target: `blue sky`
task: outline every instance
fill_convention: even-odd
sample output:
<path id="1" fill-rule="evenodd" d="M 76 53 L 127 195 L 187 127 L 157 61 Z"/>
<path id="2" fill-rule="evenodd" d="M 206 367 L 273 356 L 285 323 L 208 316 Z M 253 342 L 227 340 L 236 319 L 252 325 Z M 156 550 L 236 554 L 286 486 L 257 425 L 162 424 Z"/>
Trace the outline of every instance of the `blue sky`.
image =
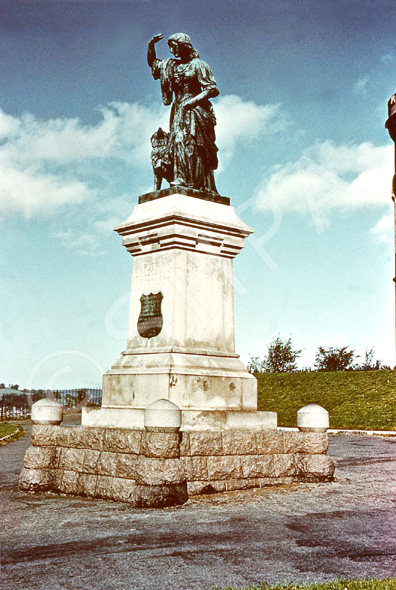
<path id="1" fill-rule="evenodd" d="M 394 11 L 390 2 L 378 1 L 216 1 L 39 1 L 0 3 L 1 96 L 0 101 L 0 360 L 0 381 L 27 387 L 67 387 L 100 384 L 101 373 L 107 370 L 125 347 L 132 260 L 111 228 L 130 214 L 140 194 L 152 189 L 149 136 L 160 125 L 167 127 L 168 109 L 161 104 L 160 91 L 146 64 L 146 44 L 151 36 L 162 31 L 165 37 L 180 31 L 188 33 L 203 59 L 211 65 L 221 93 L 213 102 L 218 119 L 217 138 L 221 161 L 216 183 L 221 194 L 229 196 L 242 219 L 256 230 L 235 262 L 236 346 L 245 363 L 250 354 L 262 356 L 274 336 L 292 337 L 295 346 L 304 350 L 300 365 L 313 365 L 317 346 L 351 346 L 360 356 L 371 345 L 386 364 L 394 366 L 394 270 L 391 189 L 393 147 L 384 127 L 387 100 L 396 90 L 395 68 Z M 159 57 L 169 56 L 165 41 L 158 45 Z"/>

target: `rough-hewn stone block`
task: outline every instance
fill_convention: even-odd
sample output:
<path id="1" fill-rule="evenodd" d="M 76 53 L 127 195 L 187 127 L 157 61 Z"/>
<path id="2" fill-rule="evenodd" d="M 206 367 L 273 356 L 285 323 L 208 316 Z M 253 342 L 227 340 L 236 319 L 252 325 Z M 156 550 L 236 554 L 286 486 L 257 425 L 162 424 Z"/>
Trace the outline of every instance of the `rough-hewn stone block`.
<path id="1" fill-rule="evenodd" d="M 303 441 L 302 452 L 310 454 L 327 454 L 329 444 L 328 439 L 328 435 L 325 433 L 319 433 L 303 432 L 301 433 Z"/>
<path id="2" fill-rule="evenodd" d="M 185 480 L 185 474 L 183 465 L 180 459 L 170 459 L 150 458 L 139 456 L 136 465 L 136 479 L 137 483 L 145 485 L 153 485 L 176 484 L 183 483 Z"/>
<path id="3" fill-rule="evenodd" d="M 208 481 L 207 461 L 207 457 L 182 457 L 181 460 L 182 464 L 183 464 L 187 481 L 199 480 Z"/>
<path id="4" fill-rule="evenodd" d="M 333 478 L 335 468 L 334 461 L 329 456 L 325 455 L 314 454 L 314 455 L 295 455 L 296 474 L 306 480 L 315 481 L 328 480 Z"/>
<path id="5" fill-rule="evenodd" d="M 89 430 L 87 427 L 79 426 L 69 428 L 69 441 L 68 446 L 75 448 L 89 448 Z"/>
<path id="6" fill-rule="evenodd" d="M 189 433 L 183 431 L 179 433 L 180 437 L 180 445 L 179 443 L 180 455 L 182 457 L 191 455 Z"/>
<path id="7" fill-rule="evenodd" d="M 182 504 L 186 502 L 188 498 L 186 482 L 180 484 L 170 485 L 154 486 L 138 485 L 136 489 L 135 502 L 135 507 L 146 508 L 157 508 Z"/>
<path id="8" fill-rule="evenodd" d="M 113 499 L 113 487 L 115 483 L 115 477 L 105 476 L 99 475 L 97 480 L 96 491 L 96 496 L 105 499 Z M 126 482 L 126 479 L 121 481 Z"/>
<path id="9" fill-rule="evenodd" d="M 274 465 L 274 477 L 282 477 L 295 475 L 296 469 L 293 455 L 282 454 L 278 455 L 273 455 Z"/>
<path id="10" fill-rule="evenodd" d="M 116 476 L 120 478 L 124 478 L 136 480 L 136 464 L 138 459 L 137 455 L 122 454 L 118 454 L 116 472 Z"/>
<path id="11" fill-rule="evenodd" d="M 55 430 L 55 435 L 56 445 L 60 447 L 67 447 L 69 444 L 69 435 L 72 428 L 59 425 L 61 426 L 52 426 Z"/>
<path id="12" fill-rule="evenodd" d="M 300 432 L 282 432 L 283 444 L 283 451 L 280 451 L 280 453 L 288 454 L 292 454 L 301 453 L 303 445 L 303 440 Z"/>
<path id="13" fill-rule="evenodd" d="M 222 433 L 222 438 L 223 450 L 225 455 L 257 455 L 257 444 L 255 432 L 252 432 L 245 430 L 239 431 L 226 431 Z"/>
<path id="14" fill-rule="evenodd" d="M 190 496 L 210 494 L 219 493 L 226 491 L 226 481 L 222 480 L 215 481 L 187 481 L 187 487 L 188 495 Z"/>
<path id="15" fill-rule="evenodd" d="M 119 455 L 118 453 L 115 453 L 103 451 L 100 455 L 97 465 L 99 475 L 110 476 L 116 476 L 117 472 L 117 463 Z"/>
<path id="16" fill-rule="evenodd" d="M 87 427 L 89 428 L 84 428 L 84 432 L 81 435 L 81 443 L 84 447 L 84 448 L 96 450 L 103 450 L 103 444 L 105 433 L 105 429 L 101 428 L 91 428 Z M 75 427 L 74 432 L 78 431 Z M 77 428 L 83 428 L 82 426 Z"/>
<path id="17" fill-rule="evenodd" d="M 47 446 L 56 446 L 58 443 L 58 437 L 60 426 L 46 425 L 33 425 L 31 435 L 31 442 L 32 446 L 46 447 Z"/>
<path id="18" fill-rule="evenodd" d="M 80 488 L 78 478 L 79 480 L 79 475 L 76 471 L 70 470 L 64 470 L 62 480 L 61 480 L 59 489 L 61 493 L 76 495 L 80 494 L 81 489 Z"/>
<path id="19" fill-rule="evenodd" d="M 107 499 L 111 499 L 116 501 L 129 502 L 134 503 L 136 495 L 136 485 L 135 481 L 122 478 L 116 478 L 104 476 L 99 476 L 96 485 L 96 496 Z"/>
<path id="20" fill-rule="evenodd" d="M 56 456 L 56 447 L 35 447 L 31 446 L 26 451 L 23 464 L 26 469 L 43 469 L 52 467 Z"/>
<path id="21" fill-rule="evenodd" d="M 270 477 L 274 475 L 274 470 L 273 455 L 256 455 L 254 456 L 245 456 L 241 458 L 242 474 L 244 478 Z"/>
<path id="22" fill-rule="evenodd" d="M 67 471 L 81 471 L 84 464 L 84 449 L 70 448 L 63 448 L 61 454 L 60 453 L 59 467 Z"/>
<path id="23" fill-rule="evenodd" d="M 60 461 L 62 452 L 62 447 L 56 447 L 55 450 L 55 456 L 52 465 L 55 470 L 57 470 L 58 469 L 60 465 Z"/>
<path id="24" fill-rule="evenodd" d="M 192 463 L 193 475 L 193 479 L 200 480 L 204 480 L 208 479 L 207 457 L 203 456 L 191 457 Z"/>
<path id="25" fill-rule="evenodd" d="M 278 432 L 256 432 L 257 450 L 257 454 L 276 454 L 283 453 L 283 438 L 282 433 Z"/>
<path id="26" fill-rule="evenodd" d="M 203 432 L 189 432 L 190 450 L 192 456 L 199 456 L 222 455 L 223 451 L 222 446 L 222 433 L 214 431 L 207 431 Z"/>
<path id="27" fill-rule="evenodd" d="M 297 432 L 284 432 L 283 435 L 284 448 L 283 452 L 287 454 L 307 453 L 310 454 L 319 454 L 326 453 L 328 448 L 328 438 L 327 434 L 323 433 Z"/>
<path id="28" fill-rule="evenodd" d="M 83 464 L 80 470 L 84 473 L 93 474 L 98 474 L 98 461 L 101 453 L 97 450 L 87 449 L 84 452 Z"/>
<path id="29" fill-rule="evenodd" d="M 62 486 L 63 473 L 64 473 L 62 469 L 55 469 L 52 471 L 53 477 L 53 486 L 55 490 L 60 491 L 60 490 Z"/>
<path id="30" fill-rule="evenodd" d="M 293 483 L 294 479 L 291 475 L 286 477 L 262 478 L 257 478 L 257 482 L 260 487 L 267 487 L 281 485 L 289 485 Z"/>
<path id="31" fill-rule="evenodd" d="M 47 469 L 29 469 L 23 468 L 19 479 L 19 483 L 20 489 L 25 491 L 42 492 L 51 490 L 53 486 L 53 476 L 51 471 Z"/>
<path id="32" fill-rule="evenodd" d="M 84 495 L 91 497 L 95 497 L 95 494 L 98 476 L 92 474 L 80 473 L 78 479 L 79 494 Z"/>
<path id="33" fill-rule="evenodd" d="M 177 458 L 180 456 L 179 445 L 179 433 L 163 432 L 142 432 L 141 449 L 141 453 L 148 457 L 167 458 Z"/>
<path id="34" fill-rule="evenodd" d="M 214 480 L 234 478 L 242 478 L 241 457 L 235 456 L 227 456 L 219 457 L 213 456 L 215 457 L 208 457 L 207 464 L 209 480 Z"/>
<path id="35" fill-rule="evenodd" d="M 255 480 L 253 479 L 230 479 L 226 481 L 226 491 L 230 491 L 245 490 L 256 486 L 254 485 Z"/>
<path id="36" fill-rule="evenodd" d="M 193 472 L 192 458 L 184 456 L 184 457 L 179 458 L 183 466 L 187 482 L 188 481 L 190 481 L 194 479 Z"/>
<path id="37" fill-rule="evenodd" d="M 110 429 L 106 429 L 105 434 L 103 448 L 105 451 L 125 453 L 139 454 L 142 435 L 142 431 Z"/>

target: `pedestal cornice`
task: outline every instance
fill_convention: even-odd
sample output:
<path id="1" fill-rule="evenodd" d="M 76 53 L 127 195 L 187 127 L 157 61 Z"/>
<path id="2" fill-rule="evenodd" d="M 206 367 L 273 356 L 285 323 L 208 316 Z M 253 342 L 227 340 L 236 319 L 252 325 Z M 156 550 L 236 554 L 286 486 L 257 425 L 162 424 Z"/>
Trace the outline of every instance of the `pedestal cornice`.
<path id="1" fill-rule="evenodd" d="M 137 205 L 132 214 L 126 221 L 116 226 L 115 230 L 122 236 L 123 244 L 131 255 L 136 256 L 173 249 L 194 251 L 229 258 L 234 258 L 244 246 L 244 239 L 254 231 L 239 219 L 233 207 L 216 202 L 197 198 L 178 192 L 158 200 L 154 199 Z"/>

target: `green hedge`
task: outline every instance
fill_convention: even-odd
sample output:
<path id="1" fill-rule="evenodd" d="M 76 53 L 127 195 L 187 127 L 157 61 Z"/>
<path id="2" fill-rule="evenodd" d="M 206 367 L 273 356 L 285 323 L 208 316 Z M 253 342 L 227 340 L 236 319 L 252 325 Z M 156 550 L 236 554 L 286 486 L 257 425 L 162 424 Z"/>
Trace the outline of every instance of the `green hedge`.
<path id="1" fill-rule="evenodd" d="M 296 426 L 296 414 L 298 409 L 309 403 L 317 403 L 330 412 L 330 428 L 347 429 L 396 430 L 396 371 L 392 370 L 366 371 L 258 374 L 258 405 L 261 410 L 278 412 L 278 425 L 291 427 Z"/>

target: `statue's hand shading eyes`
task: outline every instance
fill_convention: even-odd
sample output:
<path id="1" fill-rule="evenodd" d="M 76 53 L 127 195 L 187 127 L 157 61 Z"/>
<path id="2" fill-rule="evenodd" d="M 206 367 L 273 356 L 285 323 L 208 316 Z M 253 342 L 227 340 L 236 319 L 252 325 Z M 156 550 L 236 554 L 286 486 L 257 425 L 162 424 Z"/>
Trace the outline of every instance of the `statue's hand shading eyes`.
<path id="1" fill-rule="evenodd" d="M 155 35 L 151 40 L 150 43 L 154 43 L 154 44 L 159 42 L 159 41 L 163 39 L 163 34 L 159 34 Z"/>

